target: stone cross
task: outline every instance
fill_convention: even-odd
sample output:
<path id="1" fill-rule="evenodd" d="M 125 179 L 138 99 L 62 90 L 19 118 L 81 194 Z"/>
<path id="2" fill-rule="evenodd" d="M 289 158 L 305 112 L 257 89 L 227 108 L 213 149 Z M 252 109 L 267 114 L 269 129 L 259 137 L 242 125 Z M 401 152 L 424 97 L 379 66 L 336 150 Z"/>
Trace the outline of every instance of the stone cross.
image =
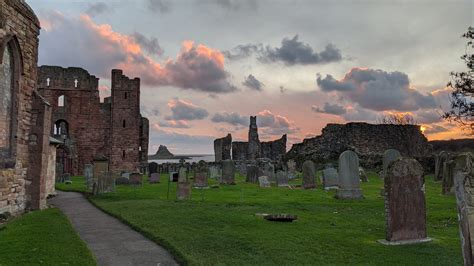
<path id="1" fill-rule="evenodd" d="M 303 188 L 306 189 L 311 189 L 316 188 L 316 175 L 315 166 L 313 162 L 309 160 L 308 160 L 304 162 L 302 166 L 303 178 Z"/>
<path id="2" fill-rule="evenodd" d="M 342 153 L 339 158 L 339 164 L 338 168 L 339 176 L 339 188 L 336 193 L 335 197 L 338 199 L 362 199 L 363 197 L 362 192 L 360 188 L 359 169 L 359 160 L 357 154 L 354 152 L 349 150 Z"/>
<path id="3" fill-rule="evenodd" d="M 419 162 L 414 159 L 405 158 L 397 160 L 389 165 L 386 176 L 384 180 L 385 196 L 386 222 L 387 226 L 386 231 L 386 242 L 380 242 L 391 244 L 396 243 L 405 244 L 431 241 L 427 238 L 426 225 L 426 207 L 424 189 L 424 183 L 423 168 Z"/>

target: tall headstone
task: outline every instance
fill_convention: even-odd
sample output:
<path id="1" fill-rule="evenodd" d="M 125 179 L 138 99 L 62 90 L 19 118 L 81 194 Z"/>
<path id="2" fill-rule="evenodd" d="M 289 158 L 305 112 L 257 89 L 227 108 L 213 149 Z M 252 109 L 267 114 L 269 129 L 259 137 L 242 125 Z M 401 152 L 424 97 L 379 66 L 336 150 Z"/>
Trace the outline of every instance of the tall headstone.
<path id="1" fill-rule="evenodd" d="M 278 170 L 276 174 L 277 183 L 278 187 L 289 187 L 289 182 L 288 173 L 285 171 Z"/>
<path id="2" fill-rule="evenodd" d="M 316 173 L 315 166 L 313 162 L 309 160 L 308 160 L 304 162 L 302 166 L 303 178 L 303 188 L 306 189 L 311 189 L 316 188 Z"/>
<path id="3" fill-rule="evenodd" d="M 248 160 L 255 160 L 260 157 L 261 153 L 261 144 L 259 139 L 257 123 L 256 120 L 256 116 L 251 116 L 250 119 L 249 131 L 248 136 L 248 157 L 247 155 Z"/>
<path id="4" fill-rule="evenodd" d="M 455 161 L 456 161 L 454 169 L 454 177 L 455 191 L 457 206 L 459 222 L 460 233 L 462 252 L 465 266 L 469 265 L 473 265 L 474 261 L 474 176 L 473 153 L 464 153 L 457 156 Z"/>
<path id="5" fill-rule="evenodd" d="M 386 174 L 389 164 L 394 161 L 401 157 L 401 155 L 399 151 L 395 149 L 389 149 L 385 151 L 383 157 L 383 167 L 382 178 L 384 178 Z"/>
<path id="6" fill-rule="evenodd" d="M 180 183 L 184 183 L 188 182 L 187 170 L 186 167 L 180 167 L 179 170 L 178 182 Z"/>
<path id="7" fill-rule="evenodd" d="M 247 168 L 246 182 L 252 183 L 256 183 L 258 182 L 259 170 L 257 166 L 255 165 L 248 165 Z"/>
<path id="8" fill-rule="evenodd" d="M 431 241 L 427 238 L 426 223 L 426 207 L 424 189 L 424 183 L 423 168 L 419 162 L 414 159 L 404 158 L 400 158 L 390 164 L 387 170 L 387 174 L 384 180 L 385 196 L 386 224 L 386 239 L 380 243 L 389 244 L 407 244 Z"/>
<path id="9" fill-rule="evenodd" d="M 223 160 L 222 163 L 222 177 L 220 183 L 223 184 L 235 185 L 235 171 L 234 162 L 231 160 Z"/>
<path id="10" fill-rule="evenodd" d="M 359 159 L 356 153 L 349 150 L 342 153 L 339 157 L 338 169 L 339 177 L 339 187 L 336 193 L 335 197 L 338 199 L 362 199 L 363 197 L 362 192 L 360 188 L 359 169 Z"/>
<path id="11" fill-rule="evenodd" d="M 209 170 L 206 162 L 202 160 L 199 162 L 194 170 L 194 182 L 193 186 L 196 187 L 208 187 L 208 182 Z"/>
<path id="12" fill-rule="evenodd" d="M 148 168 L 149 175 L 150 177 L 152 173 L 157 173 L 158 171 L 158 164 L 155 162 L 151 162 L 150 164 L 149 162 Z"/>
<path id="13" fill-rule="evenodd" d="M 436 156 L 435 157 L 435 168 L 434 179 L 435 181 L 439 181 L 442 180 L 443 176 L 443 172 L 444 162 L 449 159 L 449 155 L 446 151 L 442 151 Z"/>
<path id="14" fill-rule="evenodd" d="M 450 159 L 446 159 L 443 163 L 442 174 L 442 194 L 446 195 L 455 193 L 454 192 L 454 182 L 453 177 L 454 173 L 455 161 Z"/>
<path id="15" fill-rule="evenodd" d="M 329 168 L 325 168 L 322 173 L 322 180 L 323 186 L 325 190 L 337 189 L 339 184 L 338 177 L 338 173 L 336 169 L 332 167 L 327 167 Z"/>
<path id="16" fill-rule="evenodd" d="M 98 189 L 99 177 L 100 176 L 105 176 L 109 171 L 109 167 L 108 160 L 104 157 L 98 157 L 94 159 L 93 164 L 93 183 L 96 189 Z"/>
<path id="17" fill-rule="evenodd" d="M 293 179 L 296 178 L 296 162 L 293 160 L 289 160 L 287 163 L 288 175 L 289 179 Z"/>
<path id="18" fill-rule="evenodd" d="M 85 164 L 84 169 L 84 177 L 86 181 L 86 185 L 88 190 L 92 189 L 93 185 L 93 165 L 91 164 Z"/>

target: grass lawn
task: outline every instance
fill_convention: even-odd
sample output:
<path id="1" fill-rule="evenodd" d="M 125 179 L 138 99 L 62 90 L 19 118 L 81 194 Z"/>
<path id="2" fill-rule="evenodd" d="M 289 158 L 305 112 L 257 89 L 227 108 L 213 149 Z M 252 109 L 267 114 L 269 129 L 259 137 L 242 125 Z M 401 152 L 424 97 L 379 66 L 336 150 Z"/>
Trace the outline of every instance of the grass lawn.
<path id="1" fill-rule="evenodd" d="M 86 182 L 85 184 L 85 179 L 81 176 L 72 176 L 71 179 L 72 183 L 71 184 L 61 183 L 56 183 L 56 189 L 58 189 L 62 191 L 79 192 L 85 192 L 87 189 Z"/>
<path id="2" fill-rule="evenodd" d="M 444 196 L 440 194 L 441 189 L 440 184 L 434 183 L 431 176 L 426 177 L 426 192 L 428 223 L 428 236 L 435 239 L 432 243 L 408 246 L 385 246 L 378 244 L 376 240 L 385 238 L 385 225 L 384 202 L 379 192 L 384 183 L 375 174 L 369 173 L 370 182 L 361 184 L 366 199 L 359 201 L 344 201 L 333 199 L 334 191 L 290 189 L 274 187 L 270 189 L 259 188 L 253 184 L 246 184 L 243 177 L 238 176 L 237 185 L 204 190 L 193 189 L 192 200 L 179 202 L 175 200 L 176 182 L 170 185 L 170 199 L 167 199 L 167 181 L 157 184 L 145 184 L 139 187 L 125 186 L 117 186 L 117 192 L 92 197 L 91 201 L 101 208 L 129 224 L 169 250 L 180 260 L 190 264 L 215 264 L 254 265 L 311 264 L 371 264 L 440 265 L 462 265 L 462 257 L 458 230 L 457 215 L 454 196 Z M 298 215 L 298 221 L 291 223 L 281 223 L 269 222 L 255 215 L 257 213 L 288 213 Z M 302 183 L 298 178 L 294 183 Z M 166 180 L 165 174 L 161 180 Z"/>
<path id="3" fill-rule="evenodd" d="M 47 210 L 31 212 L 15 219 L 0 227 L 0 265 L 37 265 L 41 264 L 46 265 L 95 265 L 96 263 L 92 254 L 74 230 L 65 216 L 57 209 L 45 209 Z"/>

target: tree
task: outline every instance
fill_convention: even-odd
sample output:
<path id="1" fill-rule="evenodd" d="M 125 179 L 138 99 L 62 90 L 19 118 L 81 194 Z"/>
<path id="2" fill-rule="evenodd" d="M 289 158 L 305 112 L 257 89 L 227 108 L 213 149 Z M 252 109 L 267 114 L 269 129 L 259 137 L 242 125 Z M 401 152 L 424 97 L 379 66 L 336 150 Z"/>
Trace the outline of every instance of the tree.
<path id="1" fill-rule="evenodd" d="M 391 114 L 380 117 L 376 120 L 377 124 L 385 124 L 404 125 L 413 125 L 417 124 L 415 120 L 412 115 L 406 114 Z"/>
<path id="2" fill-rule="evenodd" d="M 446 85 L 452 90 L 450 96 L 451 106 L 451 110 L 447 112 L 442 116 L 449 121 L 454 121 L 471 130 L 472 135 L 474 132 L 474 104 L 473 100 L 474 92 L 474 55 L 471 49 L 474 49 L 474 27 L 469 27 L 467 32 L 462 35 L 462 37 L 468 39 L 464 55 L 460 57 L 466 64 L 468 69 L 464 72 L 451 72 L 451 81 Z"/>

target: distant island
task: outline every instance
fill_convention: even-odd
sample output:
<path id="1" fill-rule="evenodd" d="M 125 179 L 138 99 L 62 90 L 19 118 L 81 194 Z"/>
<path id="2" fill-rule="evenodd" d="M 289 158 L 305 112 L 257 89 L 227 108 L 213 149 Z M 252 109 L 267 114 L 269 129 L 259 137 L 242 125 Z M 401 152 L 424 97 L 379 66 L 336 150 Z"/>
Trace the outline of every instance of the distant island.
<path id="1" fill-rule="evenodd" d="M 158 150 L 157 150 L 156 154 L 152 155 L 148 155 L 148 159 L 154 160 L 167 159 L 192 159 L 188 156 L 182 155 L 176 155 L 176 156 L 169 151 L 166 146 L 162 145 L 160 145 Z"/>

